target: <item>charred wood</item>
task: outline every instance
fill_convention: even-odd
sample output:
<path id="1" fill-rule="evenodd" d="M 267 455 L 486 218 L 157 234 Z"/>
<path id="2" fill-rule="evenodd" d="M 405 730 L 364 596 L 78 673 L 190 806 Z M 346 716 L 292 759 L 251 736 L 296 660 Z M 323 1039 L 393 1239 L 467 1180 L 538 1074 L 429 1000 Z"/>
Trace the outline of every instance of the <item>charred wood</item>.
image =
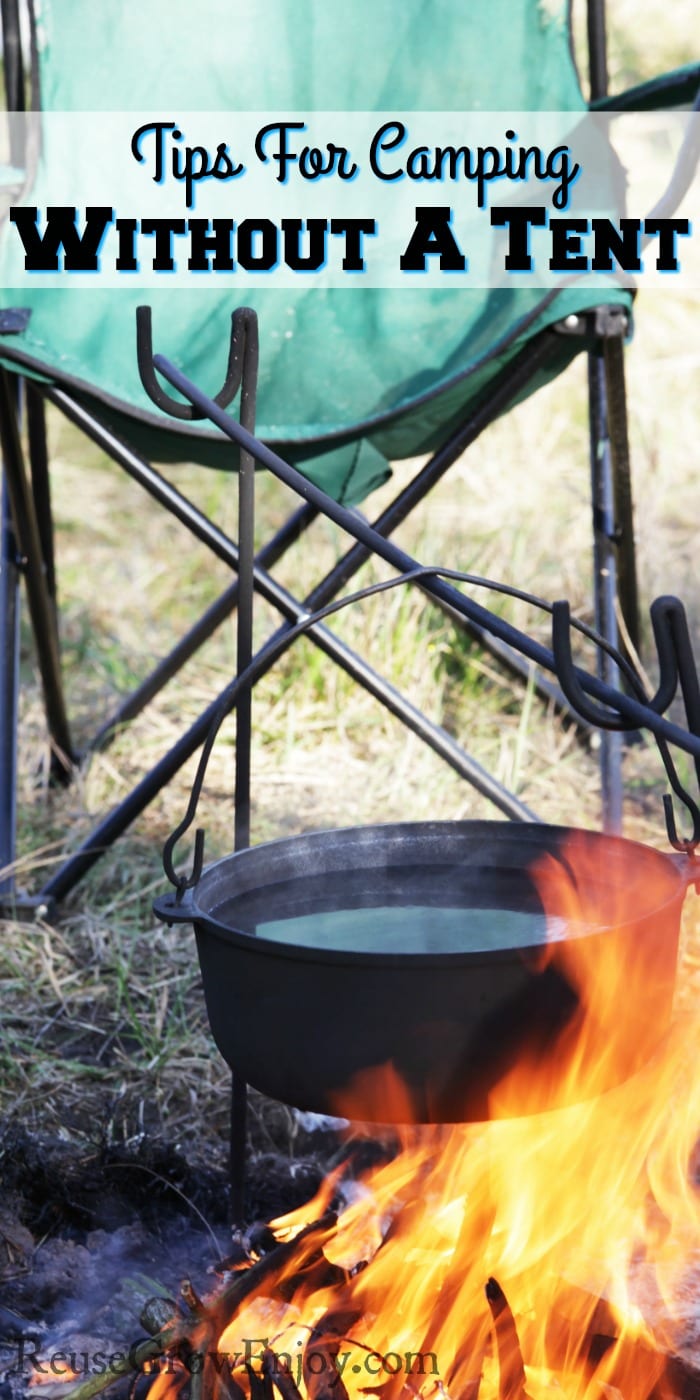
<path id="1" fill-rule="evenodd" d="M 309 1258 L 317 1253 L 335 1226 L 337 1217 L 334 1211 L 328 1211 L 317 1221 L 305 1227 L 290 1241 L 281 1243 L 249 1268 L 231 1279 L 214 1301 L 209 1311 L 214 1330 L 220 1332 L 235 1315 L 242 1303 L 262 1291 L 266 1284 L 278 1275 L 275 1285 L 276 1291 L 284 1281 L 285 1266 L 293 1265 L 296 1273 L 307 1264 Z"/>
<path id="2" fill-rule="evenodd" d="M 245 1363 L 245 1368 L 248 1375 L 250 1388 L 250 1400 L 274 1400 L 274 1396 L 271 1377 L 263 1371 L 263 1374 L 259 1374 L 249 1363 Z"/>
<path id="3" fill-rule="evenodd" d="M 263 1353 L 262 1364 L 263 1373 L 268 1376 L 279 1392 L 283 1400 L 302 1400 L 300 1392 L 289 1368 L 283 1358 L 275 1353 L 268 1347 Z"/>
<path id="4" fill-rule="evenodd" d="M 446 1381 L 446 1388 L 450 1395 L 458 1396 L 460 1400 L 477 1400 L 482 1379 L 483 1367 L 489 1341 L 488 1328 L 484 1319 L 480 1325 L 469 1328 L 449 1370 Z"/>
<path id="5" fill-rule="evenodd" d="M 328 1312 L 312 1329 L 303 1357 L 303 1373 L 308 1400 L 349 1400 L 348 1393 L 338 1369 L 337 1360 L 342 1340 L 346 1337 L 361 1315 L 359 1309 Z"/>
<path id="6" fill-rule="evenodd" d="M 502 1288 L 495 1278 L 489 1278 L 486 1285 L 486 1295 L 493 1321 L 499 1369 L 499 1400 L 531 1400 L 525 1388 L 526 1379 L 519 1339 L 513 1315 Z"/>
<path id="7" fill-rule="evenodd" d="M 185 1277 L 181 1282 L 180 1291 L 180 1295 L 190 1314 L 201 1318 L 206 1314 L 206 1306 L 198 1295 L 190 1279 Z"/>
<path id="8" fill-rule="evenodd" d="M 287 1302 L 293 1298 L 302 1299 L 319 1290 L 338 1288 L 344 1286 L 348 1278 L 347 1271 L 327 1260 L 320 1247 L 308 1260 L 305 1268 L 299 1270 L 282 1281 L 275 1292 Z"/>
<path id="9" fill-rule="evenodd" d="M 700 1371 L 683 1358 L 679 1356 L 672 1356 L 667 1359 L 664 1372 L 664 1381 L 654 1393 L 653 1400 L 700 1400 Z"/>
<path id="10" fill-rule="evenodd" d="M 188 1339 L 186 1324 L 178 1320 L 154 1336 L 132 1347 L 127 1357 L 115 1364 L 104 1374 L 93 1374 L 72 1390 L 66 1400 L 91 1400 L 119 1380 L 141 1370 L 164 1354 L 173 1350 Z"/>
<path id="11" fill-rule="evenodd" d="M 154 1336 L 166 1329 L 177 1317 L 178 1309 L 175 1300 L 158 1296 L 147 1299 L 144 1304 L 139 1317 L 140 1324 L 150 1336 Z"/>
<path id="12" fill-rule="evenodd" d="M 72 1390 L 66 1400 L 91 1400 L 119 1380 L 141 1370 L 159 1357 L 180 1347 L 196 1352 L 201 1342 L 203 1319 L 209 1336 L 217 1337 L 245 1301 L 263 1290 L 270 1280 L 288 1265 L 304 1267 L 310 1256 L 314 1255 L 335 1226 L 336 1214 L 330 1210 L 317 1221 L 302 1229 L 292 1241 L 279 1244 L 256 1263 L 230 1280 L 210 1305 L 201 1304 L 201 1316 L 192 1315 L 186 1319 L 172 1319 L 152 1337 L 131 1348 L 128 1357 L 110 1372 L 91 1376 Z M 199 1400 L 203 1383 L 196 1377 L 204 1371 L 192 1373 L 192 1400 Z M 335 1400 L 343 1400 L 336 1391 Z"/>
<path id="13" fill-rule="evenodd" d="M 590 1381 L 594 1377 L 624 1392 L 630 1386 L 630 1377 L 643 1373 L 649 1384 L 649 1400 L 675 1400 L 675 1389 L 665 1383 L 674 1359 L 667 1356 L 664 1350 L 643 1337 L 624 1334 L 624 1320 L 609 1301 L 567 1281 L 560 1280 L 547 1317 L 545 1339 L 548 1364 L 555 1370 L 581 1367 Z M 686 1378 L 679 1394 L 686 1400 L 686 1393 L 692 1400 L 693 1392 Z"/>
<path id="14" fill-rule="evenodd" d="M 213 1378 L 212 1387 L 212 1394 L 215 1400 L 247 1400 L 246 1394 L 243 1388 L 227 1370 L 216 1372 Z"/>
<path id="15" fill-rule="evenodd" d="M 207 1358 L 211 1341 L 211 1335 L 207 1332 L 200 1340 L 200 1350 L 191 1357 L 190 1368 L 191 1372 L 190 1391 L 190 1400 L 203 1400 L 204 1396 L 212 1393 L 205 1386 L 205 1382 L 208 1378 L 206 1374 L 207 1370 Z"/>
<path id="16" fill-rule="evenodd" d="M 226 1256 L 216 1261 L 211 1267 L 211 1272 L 221 1276 L 248 1268 L 253 1262 L 249 1251 L 240 1233 L 236 1232 L 232 1240 L 230 1252 Z"/>
<path id="17" fill-rule="evenodd" d="M 265 1222 L 256 1222 L 249 1230 L 246 1237 L 249 1253 L 261 1257 L 269 1253 L 278 1247 L 278 1241 L 270 1225 Z"/>

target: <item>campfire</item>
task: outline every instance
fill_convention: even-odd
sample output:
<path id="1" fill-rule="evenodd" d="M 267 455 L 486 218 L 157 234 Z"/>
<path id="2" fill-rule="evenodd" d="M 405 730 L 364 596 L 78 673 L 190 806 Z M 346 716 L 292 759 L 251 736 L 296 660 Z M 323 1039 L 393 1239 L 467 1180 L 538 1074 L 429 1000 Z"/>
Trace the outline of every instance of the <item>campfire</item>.
<path id="1" fill-rule="evenodd" d="M 366 1171 L 352 1170 L 353 1152 L 329 1175 L 311 1203 L 239 1238 L 215 1290 L 201 1298 L 186 1280 L 178 1304 L 159 1301 L 142 1318 L 150 1335 L 105 1374 L 83 1376 L 71 1395 L 88 1400 L 116 1380 L 146 1372 L 150 1400 L 331 1400 L 589 1400 L 663 1400 L 700 1393 L 678 1351 L 692 1322 L 692 1301 L 700 1286 L 700 1198 L 692 1173 L 700 1116 L 700 1077 L 697 1072 L 700 1013 L 679 998 L 667 1033 L 649 1038 L 658 1003 L 663 1013 L 665 989 L 654 982 L 654 963 L 626 951 L 624 1036 L 656 1047 L 630 1076 L 629 1047 L 600 1030 L 610 1024 L 609 987 L 621 987 L 606 959 L 621 954 L 608 907 L 604 919 L 594 905 L 602 884 L 585 842 L 577 841 L 562 862 L 543 855 L 533 873 L 546 910 L 557 909 L 556 929 L 541 958 L 565 959 L 567 978 L 576 991 L 578 1006 L 551 1046 L 533 1045 L 493 1088 L 493 1121 L 391 1128 L 383 1161 Z M 338 1096 L 337 1112 L 347 1116 L 370 1096 L 393 1124 L 409 1113 L 410 1098 L 390 1065 Z M 538 1078 L 562 1073 L 563 1064 L 571 1089 L 567 1106 L 532 1114 L 528 1107 L 543 1100 Z M 562 900 L 572 929 L 608 924 L 596 939 L 560 936 Z M 624 1055 L 620 1072 L 608 1063 L 610 1055 Z M 653 907 L 654 890 L 639 891 Z"/>

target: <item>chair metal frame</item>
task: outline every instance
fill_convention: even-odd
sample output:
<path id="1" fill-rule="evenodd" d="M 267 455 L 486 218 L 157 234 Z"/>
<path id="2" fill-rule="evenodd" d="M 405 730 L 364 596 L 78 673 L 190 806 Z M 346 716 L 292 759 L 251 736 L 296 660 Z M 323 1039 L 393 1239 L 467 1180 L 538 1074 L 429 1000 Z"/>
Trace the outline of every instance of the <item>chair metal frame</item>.
<path id="1" fill-rule="evenodd" d="M 174 853 L 177 843 L 193 824 L 211 752 L 223 719 L 236 709 L 236 746 L 247 745 L 243 763 L 237 767 L 234 799 L 236 815 L 235 850 L 249 847 L 250 699 L 254 685 L 290 641 L 322 620 L 324 609 L 311 609 L 292 627 L 274 635 L 253 658 L 250 645 L 254 592 L 252 547 L 254 519 L 253 481 L 255 460 L 341 528 L 367 553 L 376 554 L 399 572 L 388 584 L 376 584 L 361 595 L 406 581 L 422 586 L 431 598 L 557 678 L 575 711 L 605 736 L 646 728 L 654 735 L 671 788 L 690 819 L 692 833 L 686 838 L 678 833 L 671 794 L 663 797 L 667 834 L 673 848 L 693 857 L 700 842 L 700 807 L 681 782 L 668 745 L 673 744 L 694 757 L 695 776 L 700 783 L 700 689 L 685 612 L 678 598 L 661 597 L 652 605 L 651 616 L 659 663 L 659 686 L 652 698 L 626 656 L 589 628 L 576 623 L 614 666 L 593 677 L 575 667 L 570 636 L 572 621 L 567 601 L 552 604 L 552 647 L 548 649 L 452 587 L 452 579 L 471 577 L 424 567 L 356 514 L 337 503 L 227 414 L 162 355 L 153 358 L 149 334 L 147 352 L 142 344 L 142 378 L 155 384 L 155 369 L 241 449 L 242 470 L 249 472 L 248 489 L 239 496 L 239 533 L 241 552 L 237 674 L 213 707 L 185 816 L 164 844 L 163 868 L 176 892 L 155 905 L 160 918 L 178 921 L 178 907 L 186 890 L 197 886 L 204 865 L 204 831 L 196 830 L 192 870 L 189 875 L 176 868 Z M 235 1069 L 231 1075 L 230 1198 L 232 1225 L 245 1224 L 247 1083 Z M 683 698 L 688 728 L 683 730 L 665 715 L 679 687 Z M 160 385 L 155 390 L 166 413 L 170 410 Z M 616 688 L 618 670 L 629 692 Z M 522 592 L 502 585 L 491 585 L 505 592 Z"/>
<path id="2" fill-rule="evenodd" d="M 49 910 L 61 901 L 202 743 L 211 719 L 211 705 L 118 806 L 99 822 L 80 847 L 30 896 L 17 889 L 14 881 L 18 692 L 18 586 L 24 578 L 45 704 L 55 781 L 68 782 L 77 757 L 73 749 L 62 686 L 49 474 L 44 415 L 45 401 L 61 411 L 237 574 L 242 546 L 229 538 L 161 474 L 70 393 L 0 369 L 0 446 L 3 454 L 2 553 L 0 564 L 0 769 L 5 776 L 0 786 L 0 902 L 13 913 Z M 594 599 L 596 628 L 615 646 L 619 640 L 615 605 L 618 597 L 633 645 L 638 641 L 638 610 L 625 397 L 623 342 L 627 326 L 617 307 L 593 307 L 587 313 L 541 332 L 493 382 L 490 393 L 373 523 L 376 531 L 387 539 L 490 422 L 506 409 L 546 360 L 560 334 L 581 335 L 589 344 L 589 392 L 594 552 Z M 536 820 L 535 814 L 480 766 L 447 732 L 430 721 L 365 661 L 320 623 L 308 633 L 315 643 L 510 819 Z M 278 609 L 286 625 L 334 598 L 368 556 L 370 551 L 356 542 L 301 603 L 271 577 L 270 568 L 311 523 L 317 512 L 308 503 L 299 508 L 258 553 L 253 573 L 255 589 Z M 152 673 L 95 733 L 88 750 L 100 748 L 148 703 L 240 602 L 237 578 Z M 25 77 L 19 33 L 19 0 L 0 0 L 9 109 L 23 109 Z M 605 829 L 618 830 L 621 822 L 620 735 L 603 736 L 601 763 Z M 607 90 L 604 0 L 587 0 L 591 96 L 600 99 Z M 515 673 L 528 678 L 532 664 L 442 602 L 451 619 L 490 649 Z M 573 718 L 573 711 L 556 683 L 537 673 L 537 690 Z M 0 315 L 0 330 L 12 334 L 12 311 Z M 609 661 L 602 657 L 602 678 L 614 683 Z M 20 427 L 26 421 L 26 457 Z"/>

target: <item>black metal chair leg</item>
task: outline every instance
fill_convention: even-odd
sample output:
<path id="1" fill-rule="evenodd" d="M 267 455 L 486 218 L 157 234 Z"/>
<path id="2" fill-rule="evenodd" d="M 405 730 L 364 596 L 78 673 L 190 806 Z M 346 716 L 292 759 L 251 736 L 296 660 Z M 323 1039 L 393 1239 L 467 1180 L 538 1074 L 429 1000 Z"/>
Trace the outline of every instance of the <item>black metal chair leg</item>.
<path id="1" fill-rule="evenodd" d="M 60 658 L 54 603 L 48 588 L 32 491 L 27 476 L 20 437 L 16 396 L 12 380 L 6 371 L 0 369 L 0 441 L 14 530 L 21 559 L 21 567 L 26 583 L 28 604 L 36 645 L 52 752 L 52 775 L 59 781 L 68 781 L 73 760 L 69 728 L 63 692 Z"/>
<path id="2" fill-rule="evenodd" d="M 617 583 L 619 602 L 626 630 L 633 647 L 638 654 L 640 647 L 639 605 L 636 563 L 632 489 L 628 433 L 623 340 L 621 335 L 607 336 L 603 343 L 607 408 L 608 434 L 611 458 L 615 541 L 617 561 Z"/>
<path id="3" fill-rule="evenodd" d="M 617 645 L 618 629 L 615 606 L 619 595 L 630 638 L 636 647 L 638 637 L 636 591 L 634 580 L 634 539 L 631 527 L 631 490 L 629 484 L 629 459 L 626 449 L 626 419 L 623 426 L 619 413 L 626 406 L 618 391 L 622 366 L 622 337 L 604 338 L 588 358 L 593 526 L 594 601 L 596 626 L 607 640 Z M 620 832 L 622 825 L 622 734 L 604 730 L 601 736 L 601 779 L 603 824 L 606 832 Z M 608 91 L 607 45 L 605 0 L 587 0 L 587 38 L 591 100 L 602 98 Z M 615 541 L 617 521 L 624 518 L 627 553 L 623 574 L 625 593 L 621 594 Z M 604 653 L 599 652 L 598 668 L 601 679 L 617 684 L 616 668 Z M 607 367 L 613 364 L 617 367 L 608 386 Z M 618 447 L 614 454 L 613 437 Z M 618 517 L 617 506 L 624 514 Z"/>
<path id="4" fill-rule="evenodd" d="M 601 345 L 588 356 L 591 465 L 591 486 L 593 517 L 593 582 L 595 626 L 602 636 L 614 646 L 618 645 L 618 628 L 616 612 L 617 574 L 612 456 L 608 428 L 608 412 L 604 352 Z M 622 826 L 622 735 L 616 732 L 602 731 L 600 761 L 603 827 L 607 833 L 620 833 Z M 598 673 L 601 680 L 616 688 L 620 685 L 617 667 L 607 654 L 598 650 Z"/>
<path id="5" fill-rule="evenodd" d="M 6 101 L 6 109 L 9 113 L 24 111 L 26 107 L 24 89 L 25 78 L 21 39 L 20 13 L 18 0 L 0 0 L 0 20 L 2 27 L 3 53 L 3 61 Z M 15 125 L 10 123 L 10 133 L 12 138 L 11 151 L 11 159 L 13 163 L 22 164 L 24 156 L 23 146 L 17 143 L 21 136 L 21 124 Z"/>
<path id="6" fill-rule="evenodd" d="M 590 96 L 592 100 L 605 96 L 608 91 L 606 8 L 605 0 L 587 0 L 587 39 L 589 70 Z"/>
<path id="7" fill-rule="evenodd" d="M 54 537 L 44 399 L 39 389 L 29 380 L 24 380 L 24 398 L 28 440 L 28 450 L 34 505 L 41 546 L 46 582 L 50 596 L 55 606 L 57 594 L 54 549 Z"/>
<path id="8" fill-rule="evenodd" d="M 0 522 L 0 902 L 10 905 L 14 894 L 13 866 L 15 858 L 17 763 L 16 751 L 19 671 L 19 626 L 18 571 L 16 565 L 16 548 L 11 519 L 7 483 L 3 477 Z"/>

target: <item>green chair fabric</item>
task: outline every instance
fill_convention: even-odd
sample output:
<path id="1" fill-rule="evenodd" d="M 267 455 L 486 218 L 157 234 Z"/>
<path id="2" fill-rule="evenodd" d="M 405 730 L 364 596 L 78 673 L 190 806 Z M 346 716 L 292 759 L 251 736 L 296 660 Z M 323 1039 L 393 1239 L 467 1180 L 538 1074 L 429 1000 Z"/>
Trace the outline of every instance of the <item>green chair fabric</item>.
<path id="1" fill-rule="evenodd" d="M 292 110 L 586 110 L 570 44 L 568 0 L 358 0 L 343 14 L 328 0 L 261 0 L 245 5 L 232 0 L 200 0 L 196 6 L 173 5 L 172 0 L 142 0 L 135 15 L 117 0 L 41 0 L 36 32 L 42 110 Z M 590 289 L 545 294 L 537 289 L 417 291 L 303 288 L 292 292 L 269 289 L 245 297 L 259 314 L 261 340 L 258 430 L 338 500 L 356 504 L 388 474 L 388 461 L 435 449 L 482 398 L 494 376 L 538 330 L 592 304 Z M 209 429 L 193 425 L 165 426 L 141 388 L 135 358 L 135 307 L 145 299 L 154 307 L 154 343 L 204 388 L 215 392 L 223 375 L 232 308 L 230 294 L 124 290 L 73 291 L 2 292 L 3 307 L 23 305 L 32 311 L 26 330 L 0 339 L 3 363 L 68 387 L 139 450 L 157 461 L 185 459 L 231 468 L 232 450 Z M 564 336 L 547 372 L 557 374 L 579 346 Z M 40 159 L 29 202 L 42 206 L 43 167 Z M 80 169 L 80 149 L 62 152 L 68 169 Z M 629 303 L 629 295 L 613 289 L 594 298 Z M 0 248 L 0 284 L 8 250 L 7 238 Z"/>

